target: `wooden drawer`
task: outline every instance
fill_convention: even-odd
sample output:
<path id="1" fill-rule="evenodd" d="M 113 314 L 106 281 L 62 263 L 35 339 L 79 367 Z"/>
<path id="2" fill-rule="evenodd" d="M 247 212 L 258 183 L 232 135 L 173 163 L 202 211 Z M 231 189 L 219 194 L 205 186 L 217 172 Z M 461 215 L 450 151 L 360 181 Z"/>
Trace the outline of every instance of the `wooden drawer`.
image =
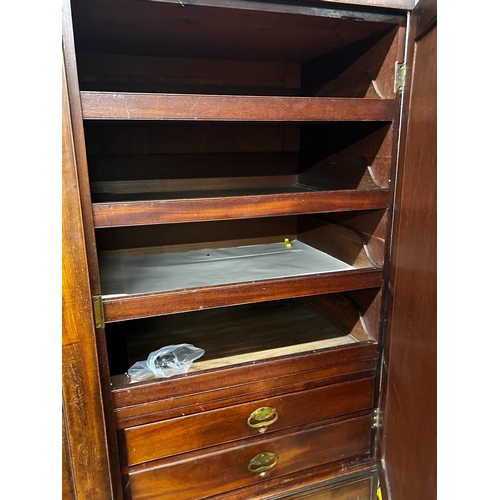
<path id="1" fill-rule="evenodd" d="M 283 500 L 372 500 L 373 484 L 373 476 L 370 477 L 366 477 L 338 485 L 330 485 L 318 487 L 285 496 L 278 497 Z M 269 500 L 273 500 L 272 496 Z"/>
<path id="2" fill-rule="evenodd" d="M 306 426 L 301 430 L 293 432 L 281 431 L 254 439 L 249 439 L 236 446 L 219 447 L 203 453 L 192 453 L 179 457 L 161 460 L 151 464 L 143 464 L 129 468 L 129 483 L 132 500 L 197 500 L 235 489 L 251 485 L 266 480 L 346 458 L 367 454 L 370 450 L 371 420 L 370 413 L 350 419 L 317 426 Z M 248 469 L 250 461 L 265 452 L 273 454 L 267 465 L 276 464 L 265 472 L 252 472 Z"/>
<path id="3" fill-rule="evenodd" d="M 124 434 L 127 453 L 127 464 L 133 465 L 189 451 L 196 450 L 236 440 L 255 436 L 325 419 L 369 409 L 373 406 L 374 388 L 374 377 L 366 378 L 255 401 L 159 422 L 125 429 Z M 254 411 L 263 407 L 268 408 L 269 417 L 262 420 L 250 418 Z"/>

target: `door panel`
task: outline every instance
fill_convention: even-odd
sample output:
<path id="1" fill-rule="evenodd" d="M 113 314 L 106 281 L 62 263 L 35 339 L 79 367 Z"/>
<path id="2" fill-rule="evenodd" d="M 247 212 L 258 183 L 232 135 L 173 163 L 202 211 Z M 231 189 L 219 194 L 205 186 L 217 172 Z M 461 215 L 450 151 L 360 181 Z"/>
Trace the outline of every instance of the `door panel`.
<path id="1" fill-rule="evenodd" d="M 402 165 L 399 171 L 399 185 L 397 195 L 391 270 L 392 295 L 389 299 L 389 309 L 385 360 L 389 368 L 384 367 L 385 382 L 380 455 L 385 487 L 384 499 L 401 500 L 436 499 L 436 424 L 436 197 L 437 135 L 436 104 L 437 84 L 436 80 L 437 44 L 436 2 L 422 0 L 412 15 L 412 47 L 409 61 L 413 61 L 409 99 L 406 103 L 409 110 L 405 141 L 402 146 Z"/>

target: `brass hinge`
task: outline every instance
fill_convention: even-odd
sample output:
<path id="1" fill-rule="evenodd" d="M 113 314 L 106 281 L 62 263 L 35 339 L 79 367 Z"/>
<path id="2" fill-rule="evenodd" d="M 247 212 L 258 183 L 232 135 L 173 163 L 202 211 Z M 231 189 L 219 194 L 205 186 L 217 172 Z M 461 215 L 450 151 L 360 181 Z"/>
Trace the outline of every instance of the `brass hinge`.
<path id="1" fill-rule="evenodd" d="M 98 295 L 99 296 L 94 296 L 92 297 L 94 313 L 94 319 L 96 328 L 104 328 L 104 311 L 103 307 L 102 296 Z"/>
<path id="2" fill-rule="evenodd" d="M 379 408 L 375 408 L 377 409 L 374 409 L 372 417 L 372 428 L 378 428 L 380 425 L 380 412 Z"/>
<path id="3" fill-rule="evenodd" d="M 406 73 L 407 67 L 405 63 L 396 63 L 395 76 L 395 92 L 401 92 L 405 89 L 406 77 Z"/>

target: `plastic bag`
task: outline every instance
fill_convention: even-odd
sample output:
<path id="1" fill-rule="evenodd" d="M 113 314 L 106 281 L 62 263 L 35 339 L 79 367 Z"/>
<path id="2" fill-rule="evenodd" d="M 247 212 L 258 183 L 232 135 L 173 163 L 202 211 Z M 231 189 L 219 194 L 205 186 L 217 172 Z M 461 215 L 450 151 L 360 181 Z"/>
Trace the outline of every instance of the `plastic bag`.
<path id="1" fill-rule="evenodd" d="M 137 362 L 128 370 L 127 375 L 131 378 L 131 383 L 143 381 L 155 378 L 167 378 L 179 374 L 187 373 L 193 362 L 205 353 L 204 349 L 198 348 L 190 344 L 181 344 L 166 346 L 150 353 L 146 361 Z"/>

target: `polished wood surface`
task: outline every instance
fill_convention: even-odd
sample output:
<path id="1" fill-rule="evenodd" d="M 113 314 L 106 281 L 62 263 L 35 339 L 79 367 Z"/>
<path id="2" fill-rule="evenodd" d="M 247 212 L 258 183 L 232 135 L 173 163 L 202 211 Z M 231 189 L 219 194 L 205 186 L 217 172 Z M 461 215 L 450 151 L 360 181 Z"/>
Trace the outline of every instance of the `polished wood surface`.
<path id="1" fill-rule="evenodd" d="M 141 465 L 130 468 L 129 475 L 131 493 L 134 499 L 167 499 L 186 500 L 194 498 L 202 499 L 216 494 L 259 482 L 265 479 L 277 477 L 344 458 L 366 454 L 369 450 L 371 419 L 370 415 L 366 415 L 317 427 L 307 426 L 290 434 L 286 431 L 246 441 L 242 444 L 230 447 L 225 447 L 203 454 L 187 454 L 184 458 L 159 460 L 149 467 Z M 263 476 L 249 471 L 247 467 L 252 458 L 265 451 L 275 453 L 278 458 L 278 464 Z"/>
<path id="2" fill-rule="evenodd" d="M 426 0 L 419 3 L 418 7 L 411 16 L 414 18 L 413 22 L 415 26 L 414 31 L 414 36 L 416 41 L 426 34 L 437 22 L 437 0 Z"/>
<path id="3" fill-rule="evenodd" d="M 100 183 L 136 181 L 152 182 L 171 181 L 170 191 L 190 191 L 262 187 L 293 186 L 298 183 L 299 158 L 297 152 L 285 149 L 285 127 L 297 136 L 295 151 L 299 150 L 297 129 L 294 125 L 270 124 L 230 124 L 213 123 L 209 124 L 177 123 L 160 122 L 156 127 L 147 127 L 152 123 L 137 124 L 130 131 L 130 123 L 114 122 L 108 123 L 92 122 L 86 124 L 89 141 L 89 168 L 92 181 L 92 193 L 99 193 L 109 186 Z M 164 148 L 167 142 L 172 149 L 176 148 L 180 154 L 158 154 L 158 148 Z M 131 148 L 130 140 L 136 138 L 139 133 L 141 141 Z M 273 135 L 275 139 L 265 147 L 265 142 Z M 110 148 L 110 142 L 115 144 L 113 152 L 106 153 Z M 133 153 L 142 146 L 144 154 Z M 242 152 L 234 152 L 235 145 L 240 148 Z M 116 153 L 121 145 L 123 154 Z M 110 138 L 102 143 L 103 136 Z M 278 183 L 272 182 L 275 177 L 279 179 Z M 157 136 L 157 140 L 151 141 L 153 135 Z M 184 129 L 184 135 L 179 134 Z M 205 143 L 201 140 L 204 135 Z M 261 142 L 257 143 L 260 136 Z"/>
<path id="4" fill-rule="evenodd" d="M 298 121 L 390 121 L 394 118 L 395 106 L 394 100 L 287 97 L 236 96 L 232 95 L 220 96 L 215 95 L 153 94 L 98 92 L 89 92 L 81 91 L 81 100 L 84 119 L 124 120 L 180 120 L 255 121 L 279 121 L 283 122 Z"/>
<path id="5" fill-rule="evenodd" d="M 63 408 L 62 421 L 62 500 L 76 500 L 75 486 L 73 476 L 73 471 L 71 461 L 71 454 L 69 449 L 69 445 L 66 425 L 64 412 Z"/>
<path id="6" fill-rule="evenodd" d="M 213 500 L 245 500 L 251 498 L 256 498 L 269 500 L 286 499 L 290 495 L 320 494 L 319 499 L 313 496 L 313 500 L 326 500 L 321 495 L 330 495 L 330 491 L 334 494 L 333 498 L 326 496 L 327 500 L 375 500 L 375 491 L 377 483 L 376 467 L 374 465 L 373 459 L 364 457 L 356 457 L 308 469 L 307 474 L 301 471 L 274 479 L 269 479 L 265 482 L 239 489 L 239 490 L 214 496 Z M 371 486 L 370 496 L 366 498 L 362 496 L 356 497 L 339 498 L 335 495 L 340 495 L 346 493 L 344 487 L 348 487 L 353 483 L 364 483 L 365 479 L 369 479 Z M 355 493 L 360 495 L 362 490 Z"/>
<path id="7" fill-rule="evenodd" d="M 336 192 L 301 192 L 290 194 L 279 194 L 217 197 L 205 197 L 201 199 L 135 201 L 102 203 L 93 203 L 94 227 L 116 227 L 123 226 L 235 219 L 328 212 L 373 209 L 389 207 L 388 190 L 379 190 L 361 191 L 351 190 Z"/>
<path id="8" fill-rule="evenodd" d="M 78 74 L 74 41 L 71 6 L 71 0 L 62 0 L 62 8 L 63 18 L 62 27 L 63 57 L 67 82 L 68 106 L 68 112 L 71 121 L 74 152 L 79 188 L 78 192 L 83 220 L 83 236 L 85 240 L 85 249 L 91 289 L 92 294 L 99 294 L 100 286 L 97 256 L 95 249 L 95 234 L 93 230 L 92 213 L 89 178 L 87 168 L 87 155 L 78 82 Z"/>
<path id="9" fill-rule="evenodd" d="M 388 370 L 386 381 L 386 398 L 383 409 L 382 446 L 380 452 L 385 470 L 385 484 L 392 500 L 436 499 L 437 493 L 436 427 L 437 423 L 436 355 L 437 349 L 436 256 L 436 180 L 437 176 L 436 135 L 436 99 L 437 27 L 434 23 L 414 45 L 410 93 L 408 97 L 410 111 L 407 126 L 407 137 L 402 154 L 404 159 L 398 184 L 393 258 L 391 266 L 391 281 L 394 291 L 390 302 L 392 314 L 388 318 L 389 350 L 387 354 Z M 424 9 L 432 7 L 432 2 L 422 0 L 418 7 Z M 412 29 L 413 37 L 417 35 L 414 16 Z"/>
<path id="10" fill-rule="evenodd" d="M 126 497 L 192 499 L 297 498 L 341 498 L 374 493 L 372 412 L 380 327 L 383 323 L 384 253 L 391 223 L 390 210 L 398 132 L 398 96 L 393 93 L 393 64 L 403 56 L 405 12 L 373 8 L 394 0 L 343 1 L 306 4 L 221 0 L 149 1 L 109 0 L 72 0 L 73 16 L 69 12 L 69 0 L 65 0 L 64 36 L 73 127 L 76 173 L 72 180 L 71 202 L 80 207 L 80 232 L 71 229 L 72 244 L 81 252 L 74 259 L 90 276 L 79 275 L 70 307 L 74 339 L 62 348 L 84 351 L 85 359 L 64 358 L 64 389 L 83 397 L 68 412 L 68 448 L 74 471 L 75 498 L 121 500 L 121 487 L 116 487 L 116 471 L 120 465 Z M 131 344 L 125 342 L 142 331 L 136 321 L 175 317 L 181 320 L 198 311 L 209 312 L 304 296 L 327 318 L 343 315 L 338 322 L 353 343 L 305 345 L 292 352 L 279 348 L 274 358 L 254 361 L 241 357 L 230 366 L 211 366 L 169 379 L 130 384 L 123 372 L 129 367 Z M 90 297 L 101 292 L 98 258 L 145 253 L 187 251 L 214 242 L 216 248 L 276 237 L 300 236 L 330 253 L 340 255 L 359 268 L 353 271 L 115 297 L 104 297 L 105 329 L 94 330 Z M 241 418 L 253 404 L 284 403 L 276 428 L 252 436 L 224 426 L 228 412 Z M 264 476 L 247 476 L 246 464 L 260 444 L 277 446 L 279 465 Z M 333 61 L 326 74 L 316 60 L 325 53 Z M 246 466 L 240 471 L 221 473 L 219 469 L 239 462 Z M 345 292 L 345 301 L 330 302 L 330 293 Z M 313 65 L 318 79 L 304 86 Z M 318 403 L 310 412 L 295 411 Z M 120 463 L 115 449 L 119 441 Z"/>
<path id="11" fill-rule="evenodd" d="M 114 407 L 118 409 L 151 403 L 155 409 L 155 402 L 166 402 L 164 409 L 195 405 L 190 411 L 196 411 L 196 402 L 203 403 L 216 400 L 220 402 L 228 398 L 236 396 L 241 398 L 245 394 L 250 394 L 278 387 L 282 393 L 282 388 L 289 384 L 306 384 L 302 388 L 312 381 L 360 371 L 364 372 L 373 368 L 372 360 L 377 359 L 378 347 L 376 343 L 365 342 L 355 346 L 350 345 L 339 349 L 334 349 L 264 361 L 256 367 L 252 363 L 239 366 L 227 367 L 212 371 L 191 373 L 166 379 L 159 379 L 130 385 L 130 379 L 124 375 L 113 377 L 113 387 Z M 126 414 L 150 413 L 153 411 L 144 406 Z M 238 400 L 230 404 L 236 404 L 245 400 Z M 261 396 L 252 396 L 250 401 Z M 246 391 L 243 395 L 242 388 Z M 368 365 L 363 361 L 369 361 Z"/>
<path id="12" fill-rule="evenodd" d="M 86 251 L 76 165 L 76 160 L 68 97 L 67 82 L 63 63 L 62 138 L 62 180 L 63 184 L 62 203 L 62 263 L 63 267 L 62 294 L 63 301 L 62 320 L 62 381 L 66 428 L 70 454 L 69 460 L 73 474 L 76 499 L 109 500 L 113 495 L 110 473 L 111 467 L 108 450 L 96 346 L 88 265 Z"/>
<path id="13" fill-rule="evenodd" d="M 73 0 L 73 8 L 75 15 L 75 37 L 77 49 L 84 52 L 107 53 L 161 57 L 199 58 L 211 60 L 235 60 L 290 63 L 301 62 L 364 38 L 398 24 L 403 16 L 399 12 L 376 10 L 340 8 L 336 9 L 334 3 L 321 2 L 305 5 L 266 2 L 228 1 L 214 0 L 211 6 L 203 6 L 203 1 L 195 0 L 180 4 L 177 0 L 136 2 L 132 0 L 109 0 L 104 3 L 97 0 Z"/>
<path id="14" fill-rule="evenodd" d="M 225 94 L 234 93 L 265 95 L 298 95 L 300 86 L 300 64 L 280 62 L 240 61 L 205 59 L 173 58 L 131 55 L 89 53 L 79 54 L 79 70 L 82 90 L 134 92 L 193 93 Z"/>
<path id="15" fill-rule="evenodd" d="M 147 425 L 125 429 L 124 433 L 127 448 L 128 464 L 132 465 L 186 452 L 264 434 L 268 435 L 277 431 L 296 426 L 371 408 L 373 404 L 374 388 L 374 378 L 368 378 L 299 392 L 218 409 Z M 270 416 L 277 416 L 277 420 L 268 426 L 257 429 L 251 427 L 246 423 L 253 411 L 266 406 L 275 410 Z"/>
<path id="16" fill-rule="evenodd" d="M 340 3 L 358 5 L 378 7 L 394 8 L 397 9 L 412 10 L 416 4 L 416 0 L 318 0 L 320 1 L 336 3 Z"/>
<path id="17" fill-rule="evenodd" d="M 293 493 L 284 497 L 284 500 L 368 500 L 372 500 L 372 496 L 374 479 L 372 476 L 355 480 L 338 486 L 334 484 L 330 485 L 317 487 L 301 493 Z"/>
<path id="18" fill-rule="evenodd" d="M 257 282 L 241 283 L 175 291 L 134 295 L 127 297 L 107 297 L 103 299 L 105 320 L 109 322 L 126 320 L 153 316 L 233 305 L 245 304 L 282 298 L 291 298 L 315 294 L 339 292 L 353 289 L 374 288 L 382 285 L 382 271 L 371 269 L 360 269 L 352 271 L 345 271 L 305 277 L 295 277 Z"/>
<path id="19" fill-rule="evenodd" d="M 313 370 L 308 372 L 303 371 L 300 363 L 305 364 L 307 356 L 297 356 L 290 370 L 277 378 L 273 378 L 268 375 L 280 372 L 279 368 L 283 368 L 282 360 L 272 361 L 278 368 L 269 364 L 263 367 L 266 373 L 255 370 L 249 370 L 249 365 L 241 365 L 233 372 L 242 382 L 238 385 L 228 385 L 224 387 L 218 387 L 209 392 L 200 392 L 192 385 L 182 384 L 191 390 L 184 395 L 174 396 L 169 399 L 164 399 L 165 388 L 160 385 L 152 388 L 151 392 L 159 396 L 159 400 L 115 409 L 117 429 L 125 429 L 129 427 L 163 421 L 167 419 L 197 414 L 200 410 L 209 411 L 249 402 L 259 398 L 274 398 L 286 393 L 293 393 L 361 379 L 373 377 L 375 373 L 375 360 L 371 359 L 351 362 L 346 364 L 332 366 L 329 362 L 339 360 L 335 351 L 329 351 L 330 358 L 324 367 L 320 368 L 312 366 Z M 219 375 L 224 378 L 227 374 L 214 371 L 210 375 L 210 380 L 215 380 Z M 138 401 L 146 399 L 140 393 L 137 397 L 129 398 Z M 247 377 L 240 376 L 247 371 Z M 120 387 L 124 388 L 126 384 L 122 383 Z"/>
<path id="20" fill-rule="evenodd" d="M 283 242 L 285 237 L 291 240 L 297 239 L 297 216 L 285 216 L 283 217 L 271 217 L 240 219 L 231 219 L 220 221 L 211 221 L 196 223 L 183 223 L 160 225 L 148 225 L 124 227 L 103 228 L 96 232 L 97 245 L 100 257 L 106 257 L 132 255 L 142 255 L 183 252 L 210 249 L 227 248 Z"/>
<path id="21" fill-rule="evenodd" d="M 87 120 L 84 124 L 89 167 L 92 175 L 97 176 L 103 167 L 103 161 L 99 161 L 94 168 L 93 164 L 98 160 L 94 156 L 107 156 L 105 162 L 114 159 L 115 177 L 122 174 L 121 170 L 123 164 L 124 175 L 123 179 L 127 179 L 125 172 L 134 179 L 160 179 L 170 172 L 165 169 L 165 159 L 173 169 L 173 178 L 179 178 L 183 172 L 188 178 L 196 176 L 188 173 L 193 171 L 192 164 L 196 163 L 195 172 L 204 172 L 197 177 L 210 177 L 210 171 L 214 168 L 214 177 L 221 177 L 221 170 L 225 171 L 225 177 L 248 177 L 255 167 L 254 176 L 273 175 L 296 175 L 297 171 L 290 168 L 291 161 L 297 163 L 292 154 L 299 151 L 300 131 L 295 123 L 275 122 L 218 122 L 151 120 L 147 121 L 123 120 Z M 232 164 L 231 170 L 226 162 L 221 165 L 221 156 L 213 156 L 222 153 Z M 125 163 L 116 155 L 130 156 L 130 160 Z M 154 177 L 147 172 L 153 168 L 155 173 L 162 172 L 158 177 Z M 239 175 L 235 170 L 235 162 L 242 169 Z M 204 155 L 204 157 L 192 157 L 184 155 Z M 155 158 L 149 155 L 160 155 L 160 158 Z M 171 157 L 170 155 L 182 155 L 182 157 Z M 135 159 L 139 156 L 139 166 Z M 161 155 L 170 156 L 161 159 Z M 150 164 L 157 160 L 157 165 Z M 134 169 L 129 165 L 134 162 Z M 282 155 L 276 153 L 288 153 Z"/>
<path id="22" fill-rule="evenodd" d="M 114 323 L 107 326 L 107 337 L 119 337 L 126 338 L 128 361 L 127 369 L 135 362 L 147 359 L 149 353 L 168 345 L 188 343 L 204 349 L 203 357 L 195 361 L 190 369 L 190 373 L 197 371 L 289 355 L 350 344 L 357 341 L 356 335 L 363 334 L 363 327 L 359 328 L 359 316 L 355 305 L 347 305 L 335 295 L 329 295 L 331 303 L 338 302 L 344 304 L 344 311 L 336 311 L 328 316 L 301 299 L 284 300 L 265 302 L 228 308 L 218 308 L 192 312 L 181 315 L 168 315 L 129 322 Z M 344 316 L 351 316 L 350 320 L 343 323 L 344 329 L 337 326 Z M 346 310 L 348 314 L 341 314 Z"/>

